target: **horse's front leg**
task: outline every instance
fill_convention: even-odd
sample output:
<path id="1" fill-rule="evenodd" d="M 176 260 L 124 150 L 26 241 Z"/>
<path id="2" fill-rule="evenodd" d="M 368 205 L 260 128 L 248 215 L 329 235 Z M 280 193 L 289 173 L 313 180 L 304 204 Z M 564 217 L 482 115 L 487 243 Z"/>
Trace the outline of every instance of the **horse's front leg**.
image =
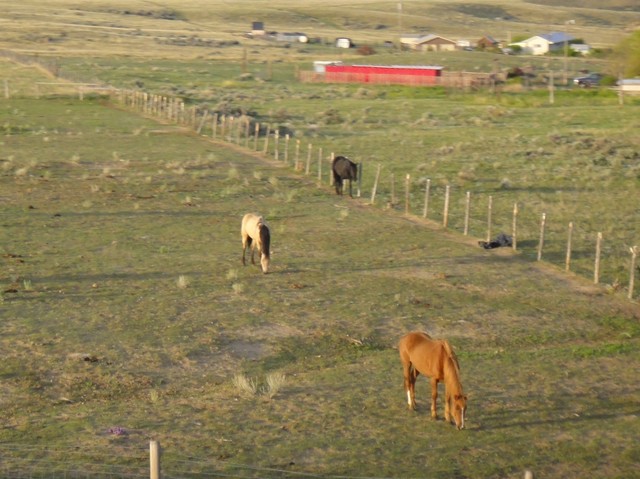
<path id="1" fill-rule="evenodd" d="M 437 391 L 438 384 L 438 380 L 432 378 L 430 382 L 431 382 L 431 416 L 433 420 L 437 419 L 437 415 L 436 404 L 438 392 Z"/>
<path id="2" fill-rule="evenodd" d="M 255 264 L 254 256 L 255 250 L 255 245 L 254 243 L 251 247 L 251 262 L 254 266 Z"/>
<path id="3" fill-rule="evenodd" d="M 247 246 L 245 241 L 243 241 L 242 261 L 242 264 L 246 266 L 246 262 L 245 257 L 246 248 Z"/>
<path id="4" fill-rule="evenodd" d="M 452 417 L 450 408 L 451 398 L 449 391 L 445 391 L 445 421 L 450 422 L 452 422 L 453 417 Z"/>

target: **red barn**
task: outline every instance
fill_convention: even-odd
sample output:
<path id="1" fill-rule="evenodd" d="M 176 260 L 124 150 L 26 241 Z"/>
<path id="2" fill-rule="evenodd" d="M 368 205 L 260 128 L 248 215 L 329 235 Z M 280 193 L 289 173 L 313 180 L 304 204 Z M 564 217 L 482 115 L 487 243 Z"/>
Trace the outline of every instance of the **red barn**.
<path id="1" fill-rule="evenodd" d="M 327 65 L 325 69 L 325 82 L 388 84 L 398 84 L 418 86 L 425 85 L 437 85 L 442 74 L 443 67 L 439 66 L 399 66 L 395 65 L 389 66 L 365 65 L 332 65 Z"/>

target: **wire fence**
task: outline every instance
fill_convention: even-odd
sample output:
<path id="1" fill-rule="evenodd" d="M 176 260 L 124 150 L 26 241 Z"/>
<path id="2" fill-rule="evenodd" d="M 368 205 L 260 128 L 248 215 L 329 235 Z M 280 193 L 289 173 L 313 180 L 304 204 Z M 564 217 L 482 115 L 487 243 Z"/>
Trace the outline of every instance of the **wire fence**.
<path id="1" fill-rule="evenodd" d="M 510 247 L 524 257 L 537 261 L 543 261 L 584 277 L 593 279 L 594 284 L 606 284 L 614 291 L 621 291 L 633 301 L 635 280 L 638 273 L 637 258 L 638 246 L 610 238 L 601 231 L 588 231 L 575 222 L 560 225 L 543 211 L 524 210 L 517 202 L 507 204 L 505 199 L 482 193 L 464 190 L 448 183 L 445 178 L 414 178 L 385 170 L 381 164 L 375 165 L 360 161 L 356 197 L 372 205 L 376 205 L 429 221 L 446 229 L 481 238 L 485 243 L 491 243 L 495 235 L 502 234 L 510 237 Z M 316 178 L 319 185 L 332 185 L 331 164 L 334 154 L 318 146 L 294 138 L 287 127 L 260 123 L 248 115 L 222 114 L 200 105 L 188 106 L 181 98 L 154 94 L 139 90 L 124 90 L 98 84 L 55 82 L 37 82 L 35 90 L 38 97 L 43 90 L 77 94 L 81 100 L 87 93 L 94 92 L 107 95 L 126 108 L 160 121 L 181 125 L 213 140 L 233 144 L 281 163 L 310 178 Z M 33 61 L 28 58 L 11 58 L 16 61 Z M 45 67 L 55 72 L 55 63 Z M 8 87 L 5 82 L 5 96 L 9 97 Z M 370 187 L 366 192 L 363 185 Z"/>
<path id="2" fill-rule="evenodd" d="M 429 178 L 412 178 L 410 174 L 400 175 L 393 172 L 385 172 L 382 164 L 372 165 L 362 161 L 358 164 L 359 172 L 354 194 L 359 200 L 430 222 L 444 229 L 461 232 L 465 236 L 477 237 L 481 246 L 490 248 L 497 236 L 508 237 L 508 246 L 526 258 L 536 261 L 543 261 L 584 277 L 592 278 L 594 284 L 607 283 L 613 290 L 626 292 L 628 299 L 633 300 L 637 265 L 638 246 L 612 242 L 600 231 L 591 231 L 581 227 L 577 223 L 559 224 L 547 217 L 546 212 L 523 208 L 518 202 L 509 203 L 507 199 L 461 189 L 440 179 L 435 183 Z M 294 139 L 287 128 L 258 123 L 252 117 L 221 114 L 198 105 L 187 107 L 183 100 L 134 90 L 118 90 L 116 96 L 120 104 L 139 113 L 181 125 L 213 140 L 233 144 L 278 162 L 311 179 L 315 178 L 318 185 L 334 185 L 331 164 L 335 154 L 309 142 L 303 144 L 300 139 Z M 365 191 L 364 186 L 370 187 L 370 191 Z"/>
<path id="3" fill-rule="evenodd" d="M 389 479 L 382 476 L 338 475 L 300 470 L 296 464 L 291 462 L 282 467 L 264 467 L 217 459 L 204 461 L 182 456 L 173 455 L 170 451 L 163 451 L 158 441 L 152 440 L 147 445 L 127 446 L 114 445 L 100 449 L 94 448 L 90 449 L 78 446 L 72 447 L 27 446 L 14 444 L 0 444 L 0 477 L 7 479 L 150 479 L 197 479 L 214 478 L 251 479 L 290 478 L 311 479 L 315 478 L 330 479 Z M 523 470 L 523 477 L 532 479 L 532 472 Z"/>

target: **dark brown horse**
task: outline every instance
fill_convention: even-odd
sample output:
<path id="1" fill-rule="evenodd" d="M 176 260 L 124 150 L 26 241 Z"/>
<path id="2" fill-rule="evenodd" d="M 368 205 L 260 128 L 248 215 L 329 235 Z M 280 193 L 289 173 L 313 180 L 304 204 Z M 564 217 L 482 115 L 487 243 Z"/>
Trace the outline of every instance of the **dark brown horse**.
<path id="1" fill-rule="evenodd" d="M 446 340 L 434 340 L 425 332 L 410 332 L 401 338 L 399 342 L 399 352 L 403 368 L 404 386 L 407 396 L 408 408 L 416 410 L 415 393 L 415 383 L 418 375 L 422 374 L 430 379 L 431 385 L 431 419 L 437 419 L 436 406 L 438 382 L 445 382 L 445 419 L 448 423 L 453 420 L 459 430 L 464 428 L 467 398 L 464 394 L 460 380 L 459 365 L 455 354 Z"/>
<path id="2" fill-rule="evenodd" d="M 343 192 L 343 180 L 349 180 L 349 193 L 352 198 L 352 182 L 357 180 L 357 164 L 344 156 L 336 156 L 332 163 L 332 169 L 336 193 L 341 196 Z"/>

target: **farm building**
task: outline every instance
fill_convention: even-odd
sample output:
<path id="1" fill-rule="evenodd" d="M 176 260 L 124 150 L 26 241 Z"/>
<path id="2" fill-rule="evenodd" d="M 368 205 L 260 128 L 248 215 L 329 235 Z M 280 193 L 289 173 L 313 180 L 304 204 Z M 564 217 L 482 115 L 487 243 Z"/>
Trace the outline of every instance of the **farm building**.
<path id="1" fill-rule="evenodd" d="M 456 50 L 457 46 L 456 42 L 434 34 L 428 34 L 430 35 L 413 36 L 415 35 L 404 36 L 400 38 L 401 48 L 422 51 L 451 51 Z"/>
<path id="2" fill-rule="evenodd" d="M 628 93 L 636 93 L 640 94 L 640 78 L 634 78 L 632 79 L 623 79 L 618 82 L 618 90 Z"/>
<path id="3" fill-rule="evenodd" d="M 326 66 L 329 65 L 343 65 L 342 61 L 314 61 L 314 72 L 316 73 L 320 73 L 324 74 L 326 71 Z"/>
<path id="4" fill-rule="evenodd" d="M 339 37 L 341 38 L 337 38 L 335 42 L 335 46 L 338 48 L 343 48 L 347 49 L 355 47 L 351 39 L 343 37 Z"/>
<path id="5" fill-rule="evenodd" d="M 390 66 L 368 65 L 345 65 L 331 64 L 325 66 L 325 81 L 329 82 L 346 83 L 394 84 L 415 85 L 437 85 L 442 73 L 443 67 L 439 66 L 402 66 L 394 65 Z"/>
<path id="6" fill-rule="evenodd" d="M 494 49 L 499 48 L 499 42 L 489 35 L 485 35 L 476 42 L 476 44 L 477 48 L 483 50 Z"/>
<path id="7" fill-rule="evenodd" d="M 264 23 L 260 21 L 254 21 L 256 22 L 252 22 L 251 35 L 254 36 L 262 36 L 266 34 L 265 30 Z"/>

